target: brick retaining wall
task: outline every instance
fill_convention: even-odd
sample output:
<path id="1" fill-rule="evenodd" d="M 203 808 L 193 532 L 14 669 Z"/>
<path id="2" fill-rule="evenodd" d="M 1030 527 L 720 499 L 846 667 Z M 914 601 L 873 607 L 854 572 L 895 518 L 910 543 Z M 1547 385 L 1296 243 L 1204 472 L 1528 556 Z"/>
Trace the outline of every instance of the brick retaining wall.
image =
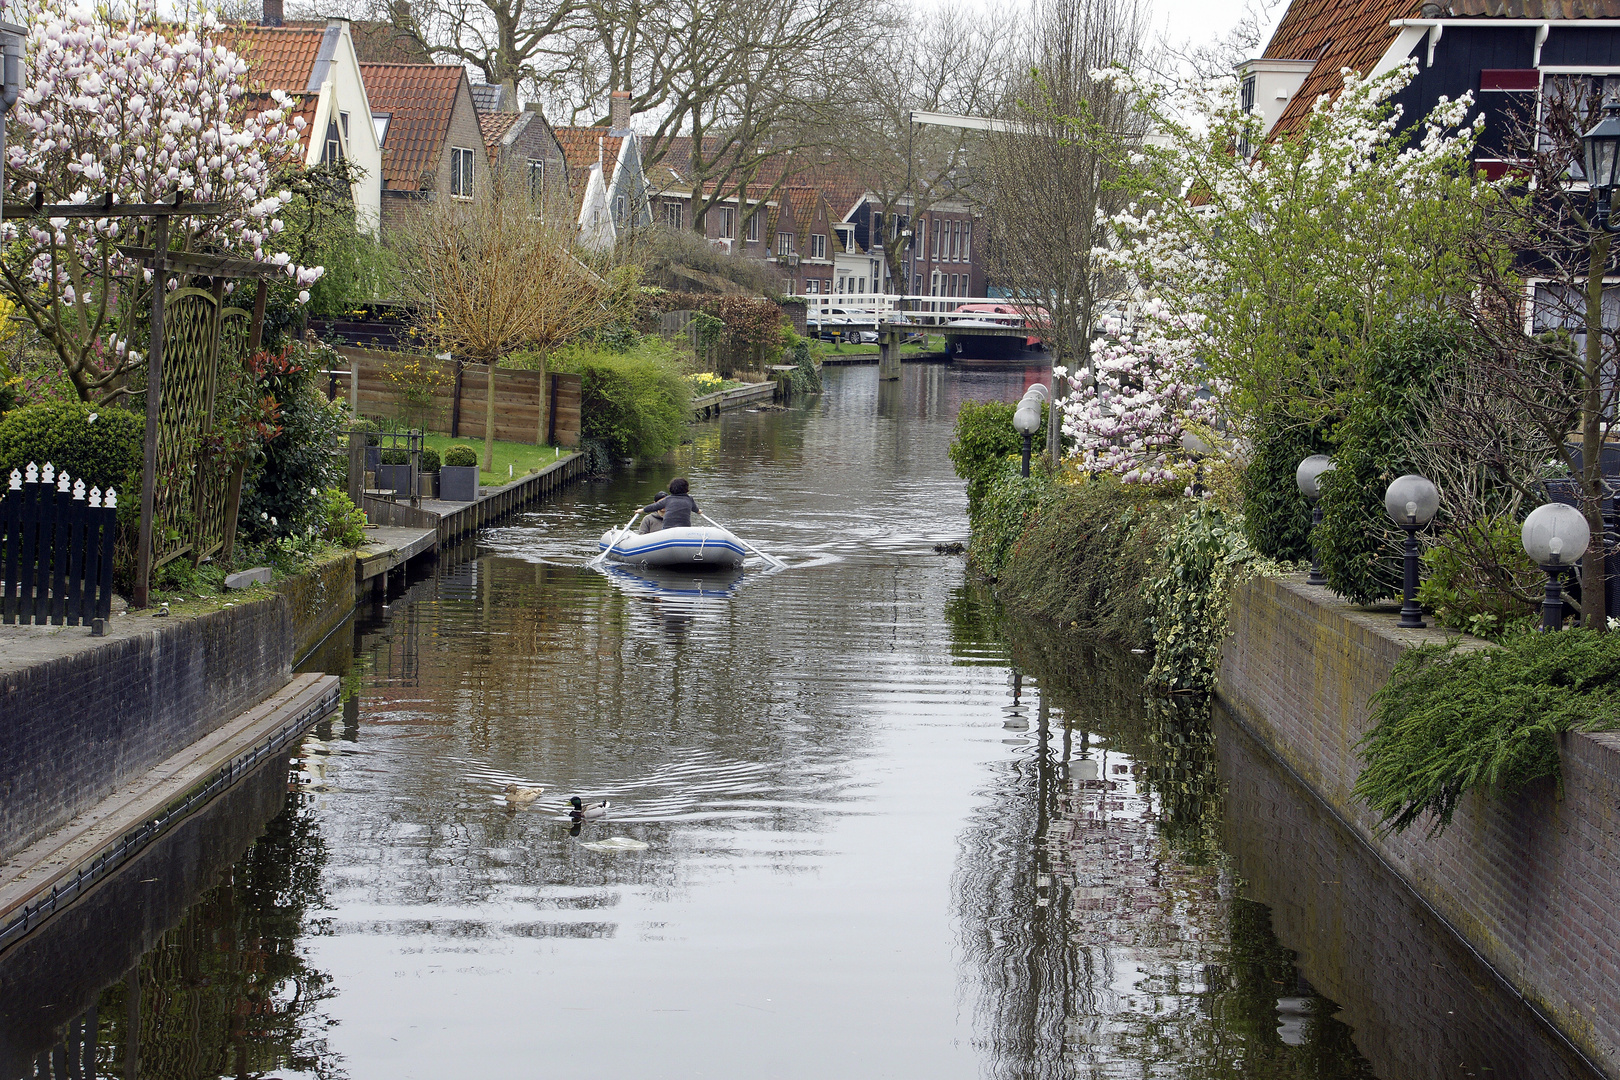
<path id="1" fill-rule="evenodd" d="M 1247 582 L 1234 597 L 1222 664 L 1220 698 L 1235 720 L 1281 761 L 1494 969 L 1611 1076 L 1620 1076 L 1620 734 L 1569 734 L 1562 739 L 1563 799 L 1546 783 L 1507 800 L 1477 792 L 1465 798 L 1446 833 L 1430 841 L 1420 825 L 1399 836 L 1380 836 L 1372 816 L 1351 793 L 1361 765 L 1354 747 L 1367 729 L 1367 700 L 1385 682 L 1402 650 L 1422 641 L 1444 639 L 1438 631 L 1398 631 L 1394 612 L 1366 612 L 1294 577 Z"/>
<path id="2" fill-rule="evenodd" d="M 355 601 L 354 556 L 348 553 L 283 584 L 276 594 L 196 617 L 163 621 L 141 616 L 115 617 L 107 638 L 82 637 L 82 649 L 0 672 L 0 862 L 5 860 L 102 800 L 123 785 L 285 686 L 296 658 L 317 643 L 352 610 Z"/>

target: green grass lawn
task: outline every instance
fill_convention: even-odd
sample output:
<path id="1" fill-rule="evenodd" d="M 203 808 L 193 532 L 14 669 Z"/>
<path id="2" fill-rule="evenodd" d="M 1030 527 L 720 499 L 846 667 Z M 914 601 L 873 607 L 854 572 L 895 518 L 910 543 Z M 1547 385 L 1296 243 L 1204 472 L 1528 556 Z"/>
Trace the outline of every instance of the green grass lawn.
<path id="1" fill-rule="evenodd" d="M 824 342 L 822 346 L 828 356 L 879 355 L 880 347 L 875 343 L 831 345 Z M 906 344 L 902 346 L 902 356 L 913 355 L 923 352 L 941 352 L 945 350 L 944 337 L 937 335 L 930 335 L 923 344 Z"/>
<path id="2" fill-rule="evenodd" d="M 497 441 L 493 445 L 493 470 L 480 472 L 480 485 L 497 486 L 522 477 L 531 471 L 553 463 L 561 454 L 560 448 L 513 442 Z M 469 445 L 479 456 L 481 464 L 484 444 L 482 439 L 454 438 L 438 435 L 424 435 L 424 445 L 438 452 L 442 460 L 449 447 L 456 445 Z"/>

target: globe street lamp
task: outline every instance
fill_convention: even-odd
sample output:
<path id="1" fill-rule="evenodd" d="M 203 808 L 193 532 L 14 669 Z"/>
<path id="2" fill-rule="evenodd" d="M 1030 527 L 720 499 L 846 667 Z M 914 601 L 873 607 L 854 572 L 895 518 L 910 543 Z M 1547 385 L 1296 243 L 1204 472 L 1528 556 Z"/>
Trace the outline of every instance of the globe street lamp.
<path id="1" fill-rule="evenodd" d="M 1575 508 L 1566 504 L 1554 502 L 1539 507 L 1527 516 L 1521 531 L 1521 541 L 1526 554 L 1546 572 L 1548 579 L 1542 607 L 1542 631 L 1558 630 L 1563 622 L 1562 576 L 1586 551 L 1590 542 L 1590 529 L 1584 516 Z"/>
<path id="2" fill-rule="evenodd" d="M 1023 437 L 1022 462 L 1021 475 L 1026 478 L 1029 476 L 1032 437 L 1038 431 L 1040 424 L 1040 415 L 1038 407 L 1032 407 L 1027 397 L 1015 411 L 1012 422 L 1015 429 Z"/>
<path id="3" fill-rule="evenodd" d="M 1322 512 L 1319 503 L 1320 494 L 1319 477 L 1334 467 L 1331 457 L 1317 453 L 1302 460 L 1296 469 L 1296 483 L 1301 493 L 1312 505 L 1312 530 L 1311 534 L 1312 564 L 1307 583 L 1313 585 L 1326 585 L 1327 581 L 1321 571 L 1319 554 L 1315 537 L 1315 530 L 1321 524 Z"/>
<path id="4" fill-rule="evenodd" d="M 1398 625 L 1404 628 L 1421 628 L 1426 626 L 1416 598 L 1419 576 L 1417 531 L 1431 521 L 1438 510 L 1439 494 L 1434 485 L 1424 477 L 1407 473 L 1393 481 L 1386 491 L 1385 504 L 1387 513 L 1406 533 L 1403 566 L 1403 604 Z"/>

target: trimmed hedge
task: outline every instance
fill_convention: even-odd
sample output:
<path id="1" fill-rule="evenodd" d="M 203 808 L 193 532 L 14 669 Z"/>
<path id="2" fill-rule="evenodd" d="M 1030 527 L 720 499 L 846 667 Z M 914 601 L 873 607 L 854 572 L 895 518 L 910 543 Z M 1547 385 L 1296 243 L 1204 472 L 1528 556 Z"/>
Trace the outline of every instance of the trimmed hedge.
<path id="1" fill-rule="evenodd" d="M 1323 429 L 1280 414 L 1262 418 L 1252 439 L 1252 455 L 1242 477 L 1244 533 L 1253 549 L 1269 559 L 1293 561 L 1310 558 L 1311 506 L 1298 490 L 1296 472 L 1299 463 L 1310 455 L 1331 453 L 1332 448 Z"/>
<path id="2" fill-rule="evenodd" d="M 453 467 L 476 467 L 479 463 L 478 453 L 471 447 L 463 444 L 458 444 L 449 448 L 444 455 L 442 461 L 443 465 Z"/>
<path id="3" fill-rule="evenodd" d="M 14 469 L 23 471 L 31 461 L 42 467 L 48 462 L 89 486 L 117 488 L 125 504 L 136 498 L 143 456 L 144 418 L 126 409 L 62 401 L 30 405 L 8 412 L 0 423 L 0 480 L 6 480 Z"/>

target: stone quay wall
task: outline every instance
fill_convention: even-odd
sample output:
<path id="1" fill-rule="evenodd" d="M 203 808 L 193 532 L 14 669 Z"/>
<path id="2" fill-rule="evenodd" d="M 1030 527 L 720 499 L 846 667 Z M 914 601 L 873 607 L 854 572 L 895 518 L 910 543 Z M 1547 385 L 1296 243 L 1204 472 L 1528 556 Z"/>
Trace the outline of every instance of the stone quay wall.
<path id="1" fill-rule="evenodd" d="M 1562 740 L 1563 796 L 1550 783 L 1535 786 L 1510 799 L 1477 791 L 1464 799 L 1446 832 L 1431 840 L 1421 823 L 1401 835 L 1384 834 L 1352 790 L 1362 765 L 1355 747 L 1368 729 L 1369 697 L 1384 685 L 1404 649 L 1447 638 L 1443 631 L 1398 631 L 1393 611 L 1373 612 L 1345 603 L 1329 592 L 1292 577 L 1252 580 L 1234 595 L 1218 694 L 1227 713 L 1275 757 L 1481 958 L 1608 1076 L 1620 1077 L 1620 733 L 1566 734 Z"/>
<path id="2" fill-rule="evenodd" d="M 53 831 L 132 780 L 285 686 L 295 662 L 350 613 L 356 600 L 355 557 L 346 553 L 280 585 L 275 594 L 195 617 L 165 620 L 133 615 L 116 617 L 106 638 L 82 637 L 83 648 L 32 661 L 0 665 L 0 863 Z"/>

